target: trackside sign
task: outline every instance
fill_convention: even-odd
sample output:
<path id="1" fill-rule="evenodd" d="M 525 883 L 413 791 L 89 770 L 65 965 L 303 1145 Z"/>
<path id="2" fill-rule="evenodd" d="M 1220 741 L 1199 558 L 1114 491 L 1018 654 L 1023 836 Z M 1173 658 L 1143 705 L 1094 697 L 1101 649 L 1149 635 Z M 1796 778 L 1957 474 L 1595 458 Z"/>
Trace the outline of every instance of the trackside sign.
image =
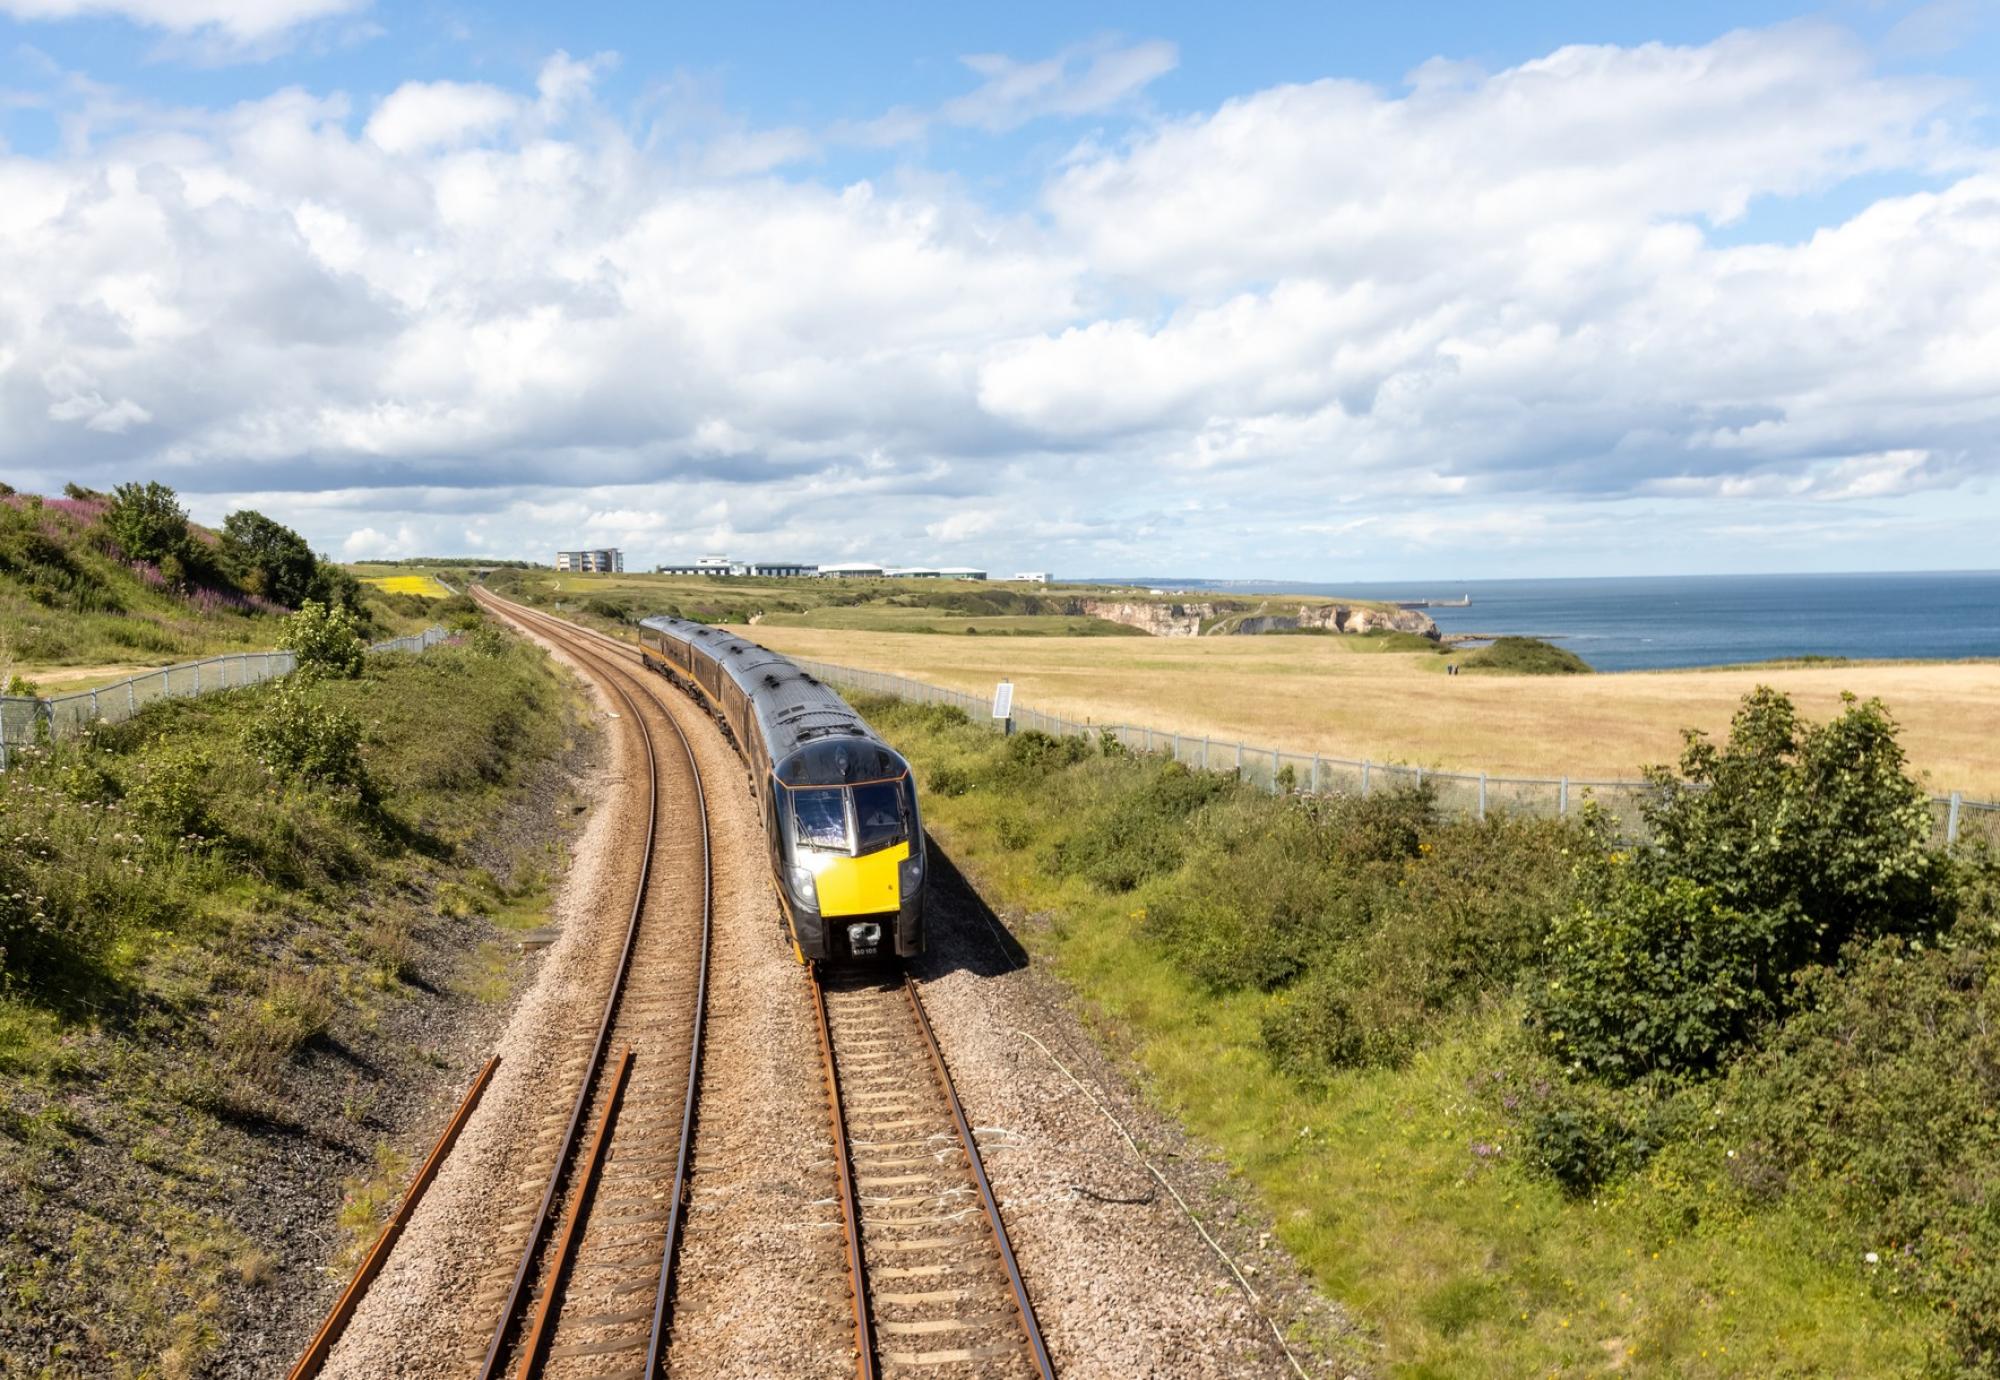
<path id="1" fill-rule="evenodd" d="M 1003 720 L 1011 717 L 1013 694 L 1012 682 L 1004 680 L 997 684 L 993 702 L 992 719 Z"/>

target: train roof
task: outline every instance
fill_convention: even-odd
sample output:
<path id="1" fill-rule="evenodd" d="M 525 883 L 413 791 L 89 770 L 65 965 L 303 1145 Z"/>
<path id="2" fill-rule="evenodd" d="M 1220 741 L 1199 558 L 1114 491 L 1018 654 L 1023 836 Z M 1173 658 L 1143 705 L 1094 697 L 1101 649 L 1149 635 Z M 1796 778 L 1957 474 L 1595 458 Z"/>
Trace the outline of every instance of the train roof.
<path id="1" fill-rule="evenodd" d="M 907 765 L 838 694 L 784 656 L 717 627 L 662 615 L 641 620 L 641 627 L 702 649 L 743 692 L 758 723 L 779 781 L 792 786 L 841 784 L 902 775 Z"/>

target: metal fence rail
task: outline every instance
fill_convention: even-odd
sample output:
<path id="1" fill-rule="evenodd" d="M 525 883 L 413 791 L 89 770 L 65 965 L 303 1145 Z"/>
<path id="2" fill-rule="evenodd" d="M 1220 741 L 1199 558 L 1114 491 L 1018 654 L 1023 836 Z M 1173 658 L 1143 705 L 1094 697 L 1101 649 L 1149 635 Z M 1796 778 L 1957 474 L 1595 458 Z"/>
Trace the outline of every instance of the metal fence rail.
<path id="1" fill-rule="evenodd" d="M 122 722 L 157 700 L 237 689 L 281 678 L 296 669 L 296 658 L 289 650 L 228 654 L 154 669 L 102 687 L 49 697 L 0 697 L 0 772 L 7 768 L 10 749 L 73 735 L 89 724 Z M 419 633 L 371 644 L 368 652 L 421 652 L 446 640 L 449 634 L 434 626 Z"/>
<path id="2" fill-rule="evenodd" d="M 1590 800 L 1619 819 L 1628 835 L 1642 829 L 1640 807 L 1653 790 L 1644 780 L 1521 777 L 1458 772 L 1285 750 L 1125 724 L 1082 722 L 1016 705 L 1011 712 L 1014 726 L 1058 736 L 1114 737 L 1130 751 L 1166 755 L 1193 768 L 1228 772 L 1269 792 L 1370 794 L 1377 790 L 1427 784 L 1434 788 L 1444 809 L 1481 818 L 1502 811 L 1563 818 Z M 952 705 L 964 710 L 977 722 L 991 723 L 989 702 L 981 697 L 896 675 L 794 657 L 799 666 L 830 685 L 917 702 Z M 2000 803 L 1972 801 L 1955 792 L 1931 797 L 1935 836 L 1947 843 L 1980 838 L 2000 846 Z"/>

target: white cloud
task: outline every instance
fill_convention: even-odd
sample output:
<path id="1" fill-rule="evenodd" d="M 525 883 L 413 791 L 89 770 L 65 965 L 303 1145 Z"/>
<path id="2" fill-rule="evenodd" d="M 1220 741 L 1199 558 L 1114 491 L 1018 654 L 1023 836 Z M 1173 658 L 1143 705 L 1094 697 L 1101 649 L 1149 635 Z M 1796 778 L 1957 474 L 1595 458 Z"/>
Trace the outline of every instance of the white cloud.
<path id="1" fill-rule="evenodd" d="M 2000 419 L 2000 184 L 1993 153 L 1956 130 L 1953 88 L 1922 78 L 1881 76 L 1836 32 L 1789 26 L 1687 48 L 1573 48 L 1497 74 L 1433 64 L 1399 95 L 1339 81 L 1253 93 L 1200 116 L 1150 123 L 1121 147 L 1088 146 L 1049 171 L 1042 215 L 995 211 L 953 181 L 915 176 L 838 186 L 769 175 L 812 151 L 807 135 L 713 124 L 695 145 L 663 154 L 597 104 L 591 85 L 606 59 L 551 58 L 530 90 L 444 82 L 404 85 L 373 109 L 358 137 L 345 98 L 290 90 L 219 113 L 124 113 L 116 128 L 45 158 L 0 155 L 0 465 L 12 483 L 149 476 L 292 518 L 320 545 L 367 555 L 465 546 L 528 554 L 584 538 L 628 545 L 636 562 L 715 545 L 802 558 L 921 559 L 1110 573 L 1165 566 L 1272 570 L 1288 559 L 1387 560 L 1396 553 L 1582 551 L 1595 530 L 1642 543 L 1665 511 L 1736 512 L 1701 531 L 1846 520 L 1889 542 L 1897 517 L 1990 521 Z M 972 126 L 1130 101 L 1167 58 L 1138 44 L 1033 64 L 987 63 L 981 101 L 949 115 Z M 1888 196 L 1796 243 L 1721 243 L 1715 224 L 1881 170 L 1919 175 L 1932 189 Z M 1652 506 L 1624 527 L 1602 521 L 1611 504 Z"/>
<path id="2" fill-rule="evenodd" d="M 365 9 L 369 0 L 0 0 L 0 11 L 22 20 L 62 20 L 89 17 L 115 17 L 179 35 L 212 29 L 237 42 L 253 43 L 313 21 Z"/>
<path id="3" fill-rule="evenodd" d="M 522 113 L 523 103 L 516 97 L 491 85 L 443 81 L 404 83 L 383 100 L 366 124 L 365 137 L 387 152 L 400 154 L 454 147 L 494 131 Z"/>

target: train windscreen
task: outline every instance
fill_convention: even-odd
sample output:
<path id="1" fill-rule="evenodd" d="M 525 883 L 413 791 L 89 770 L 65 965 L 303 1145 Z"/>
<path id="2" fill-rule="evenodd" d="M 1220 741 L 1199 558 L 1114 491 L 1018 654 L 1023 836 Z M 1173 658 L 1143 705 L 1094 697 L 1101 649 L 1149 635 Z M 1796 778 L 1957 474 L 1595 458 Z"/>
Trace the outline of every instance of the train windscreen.
<path id="1" fill-rule="evenodd" d="M 858 836 L 857 852 L 868 853 L 904 840 L 909 836 L 908 813 L 903 787 L 899 781 L 866 783 L 853 788 Z"/>
<path id="2" fill-rule="evenodd" d="M 849 847 L 843 788 L 796 789 L 790 792 L 798 844 L 805 847 L 846 851 Z"/>

